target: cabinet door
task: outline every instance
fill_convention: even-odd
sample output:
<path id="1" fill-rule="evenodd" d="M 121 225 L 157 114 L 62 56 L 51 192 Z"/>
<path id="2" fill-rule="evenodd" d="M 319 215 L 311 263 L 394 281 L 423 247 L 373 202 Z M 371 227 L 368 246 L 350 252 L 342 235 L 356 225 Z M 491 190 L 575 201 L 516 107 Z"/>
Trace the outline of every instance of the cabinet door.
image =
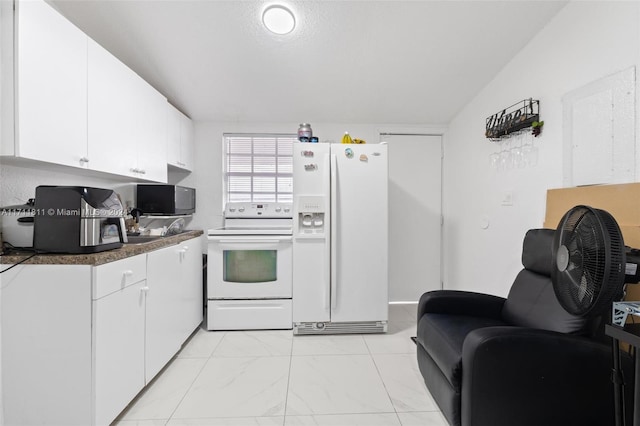
<path id="1" fill-rule="evenodd" d="M 16 3 L 18 10 L 17 41 L 17 96 L 18 142 L 15 154 L 22 157 L 73 166 L 86 167 L 87 153 L 87 49 L 88 37 L 81 31 L 43 1 L 24 1 Z"/>
<path id="2" fill-rule="evenodd" d="M 136 111 L 138 116 L 137 123 L 137 172 L 142 179 L 158 182 L 167 182 L 167 118 L 166 99 L 143 79 L 136 75 L 136 100 L 137 106 Z"/>
<path id="3" fill-rule="evenodd" d="M 146 317 L 146 333 L 145 338 L 146 352 L 145 363 L 146 367 L 145 374 L 147 383 L 151 380 L 179 349 L 186 337 L 183 339 L 180 332 L 178 303 L 181 297 L 180 284 L 182 280 L 180 268 L 180 255 L 178 246 L 173 246 L 148 253 L 147 261 L 148 281 L 149 290 L 147 294 Z"/>
<path id="4" fill-rule="evenodd" d="M 93 40 L 89 40 L 88 47 L 88 143 L 90 160 L 89 167 L 94 170 L 128 176 L 139 177 L 134 171 L 137 167 L 137 117 L 140 113 L 136 109 L 136 85 L 138 76 L 131 70 Z"/>
<path id="5" fill-rule="evenodd" d="M 180 328 L 185 340 L 203 320 L 203 302 L 202 251 L 202 245 L 200 237 L 179 244 L 181 255 L 181 280 L 180 284 L 182 297 L 179 300 L 179 318 Z"/>
<path id="6" fill-rule="evenodd" d="M 193 170 L 195 141 L 194 138 L 194 128 L 192 120 L 182 114 L 181 127 L 181 167 L 187 170 Z"/>
<path id="7" fill-rule="evenodd" d="M 86 425 L 91 423 L 91 373 L 92 369 L 91 348 L 92 343 L 91 326 L 91 267 L 86 265 L 20 265 L 2 274 L 1 318 L 2 330 L 2 394 L 4 425 Z M 3 270 L 9 265 L 2 265 Z"/>
<path id="8" fill-rule="evenodd" d="M 168 115 L 168 128 L 167 132 L 168 136 L 167 159 L 167 164 L 177 167 L 183 168 L 181 157 L 181 131 L 182 113 L 169 103 L 167 103 Z"/>
<path id="9" fill-rule="evenodd" d="M 140 281 L 106 296 L 93 302 L 94 377 L 95 395 L 95 425 L 110 424 L 144 386 L 144 359 L 145 295 L 146 281 Z"/>

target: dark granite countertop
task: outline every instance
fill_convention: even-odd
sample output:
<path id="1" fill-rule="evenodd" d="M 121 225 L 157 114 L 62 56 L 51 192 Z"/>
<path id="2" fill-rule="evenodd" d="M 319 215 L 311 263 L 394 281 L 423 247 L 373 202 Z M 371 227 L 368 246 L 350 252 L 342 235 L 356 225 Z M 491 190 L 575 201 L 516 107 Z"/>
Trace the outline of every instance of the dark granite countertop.
<path id="1" fill-rule="evenodd" d="M 178 244 L 181 242 L 201 236 L 204 232 L 201 230 L 190 230 L 177 235 L 164 237 L 149 242 L 138 244 L 125 244 L 122 248 L 89 254 L 39 254 L 35 256 L 23 263 L 29 265 L 52 265 L 56 264 L 65 265 L 90 265 L 95 266 L 100 265 L 167 247 Z M 23 260 L 33 253 L 26 252 L 0 256 L 0 264 L 14 264 Z"/>

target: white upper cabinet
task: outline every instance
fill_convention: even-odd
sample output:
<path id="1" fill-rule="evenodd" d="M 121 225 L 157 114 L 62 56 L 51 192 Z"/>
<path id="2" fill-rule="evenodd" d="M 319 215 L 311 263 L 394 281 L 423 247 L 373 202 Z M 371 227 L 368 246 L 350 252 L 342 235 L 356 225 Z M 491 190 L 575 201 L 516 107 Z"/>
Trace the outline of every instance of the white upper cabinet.
<path id="1" fill-rule="evenodd" d="M 81 167 L 87 167 L 87 47 L 88 37 L 80 30 L 45 3 L 40 1 L 24 1 L 16 3 L 18 20 L 15 34 L 16 40 L 16 71 L 15 80 L 17 93 L 14 119 L 17 125 L 14 141 L 14 151 L 7 154 L 59 164 Z"/>
<path id="2" fill-rule="evenodd" d="M 195 156 L 194 149 L 195 142 L 194 137 L 194 126 L 192 120 L 183 114 L 181 121 L 181 155 L 182 167 L 190 171 L 193 170 L 194 156 Z"/>
<path id="3" fill-rule="evenodd" d="M 168 145 L 167 148 L 167 163 L 172 166 L 181 167 L 181 121 L 182 113 L 168 102 L 167 105 L 168 123 L 167 130 Z"/>
<path id="4" fill-rule="evenodd" d="M 194 150 L 194 132 L 192 120 L 168 103 L 168 148 L 167 163 L 172 166 L 191 171 L 193 170 Z"/>
<path id="5" fill-rule="evenodd" d="M 137 116 L 139 128 L 139 134 L 137 148 L 137 169 L 142 178 L 153 181 L 162 182 L 167 182 L 167 124 L 168 116 L 166 107 L 167 99 L 145 81 L 138 77 L 138 107 Z"/>
<path id="6" fill-rule="evenodd" d="M 156 182 L 167 182 L 167 119 L 166 98 L 135 73 L 42 0 L 15 1 L 15 12 L 12 2 L 0 0 L 1 38 L 2 58 L 0 78 L 2 93 L 2 136 L 0 144 L 0 155 L 24 158 Z"/>
<path id="7" fill-rule="evenodd" d="M 105 49 L 90 39 L 88 49 L 88 129 L 89 151 L 92 169 L 127 176 L 135 176 L 133 172 L 137 165 L 136 115 L 135 104 L 135 74 L 125 65 Z"/>
<path id="8" fill-rule="evenodd" d="M 162 95 L 105 49 L 90 39 L 88 53 L 88 127 L 89 153 L 92 160 L 90 167 L 96 170 L 147 180 L 162 182 L 167 182 L 166 152 L 167 148 L 167 113 L 165 108 L 166 100 Z"/>

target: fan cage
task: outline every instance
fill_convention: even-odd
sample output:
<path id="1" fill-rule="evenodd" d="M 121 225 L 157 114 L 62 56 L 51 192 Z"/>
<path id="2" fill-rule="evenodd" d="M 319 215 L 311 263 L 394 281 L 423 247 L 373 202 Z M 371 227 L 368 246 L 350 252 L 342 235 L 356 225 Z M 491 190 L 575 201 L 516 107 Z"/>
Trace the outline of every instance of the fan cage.
<path id="1" fill-rule="evenodd" d="M 597 316 L 610 307 L 610 303 L 621 295 L 624 282 L 624 266 L 625 262 L 624 241 L 618 224 L 608 212 L 586 206 L 576 206 L 565 214 L 560 223 L 554 239 L 553 255 L 557 262 L 552 275 L 555 293 L 562 307 L 571 314 L 579 316 Z M 566 263 L 560 261 L 557 254 L 565 246 L 569 257 Z"/>

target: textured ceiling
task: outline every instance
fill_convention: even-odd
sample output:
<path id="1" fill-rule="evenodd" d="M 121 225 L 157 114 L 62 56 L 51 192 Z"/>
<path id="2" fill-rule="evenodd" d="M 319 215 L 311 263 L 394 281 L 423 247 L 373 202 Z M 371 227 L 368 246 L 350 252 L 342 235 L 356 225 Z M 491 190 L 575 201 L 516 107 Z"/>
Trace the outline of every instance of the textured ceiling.
<path id="1" fill-rule="evenodd" d="M 107 0 L 53 0 L 53 4 L 68 18 L 167 96 L 172 103 L 196 120 L 251 122 L 288 122 L 292 121 L 370 123 L 446 123 L 567 3 L 563 1 L 311 1 L 281 1 L 297 15 L 297 26 L 293 33 L 283 36 L 272 35 L 261 24 L 261 11 L 275 1 Z"/>

